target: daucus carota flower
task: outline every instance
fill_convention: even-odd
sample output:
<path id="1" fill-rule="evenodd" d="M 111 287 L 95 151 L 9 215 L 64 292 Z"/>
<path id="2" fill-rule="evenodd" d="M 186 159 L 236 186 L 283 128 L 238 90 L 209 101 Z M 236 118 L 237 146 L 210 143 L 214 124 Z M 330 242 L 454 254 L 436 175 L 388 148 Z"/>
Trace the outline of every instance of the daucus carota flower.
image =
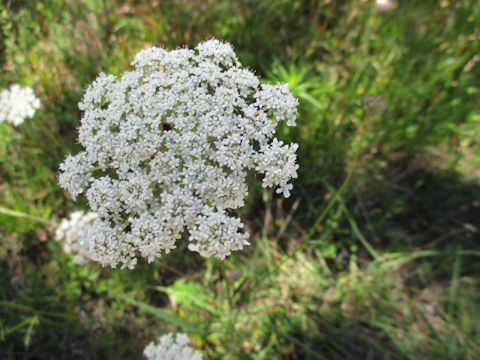
<path id="1" fill-rule="evenodd" d="M 152 342 L 145 348 L 144 353 L 145 357 L 149 360 L 202 360 L 202 355 L 189 346 L 190 341 L 187 335 L 178 333 L 175 337 L 170 333 L 160 337 L 158 345 Z"/>
<path id="2" fill-rule="evenodd" d="M 74 197 L 83 193 L 98 218 L 87 234 L 86 242 L 93 259 L 105 265 L 134 267 L 138 253 L 151 261 L 163 252 L 168 253 L 184 233 L 188 237 L 189 249 L 206 256 L 224 257 L 248 244 L 248 234 L 241 231 L 243 223 L 229 212 L 242 206 L 248 191 L 246 176 L 250 170 L 264 175 L 263 187 L 277 187 L 277 192 L 289 196 L 292 185 L 288 182 L 297 176 L 296 152 L 298 144 L 285 144 L 273 137 L 279 120 L 295 126 L 297 100 L 292 96 L 287 85 L 262 85 L 254 74 L 240 65 L 230 44 L 212 40 L 199 44 L 195 49 L 179 49 L 171 51 L 154 47 L 139 52 L 132 63 L 134 70 L 123 74 L 120 78 L 102 74 L 89 86 L 79 107 L 84 111 L 79 130 L 79 140 L 85 151 L 68 157 L 60 167 L 59 183 Z"/>
<path id="3" fill-rule="evenodd" d="M 75 255 L 74 260 L 75 264 L 83 265 L 87 263 L 91 260 L 91 256 L 85 243 L 86 230 L 92 225 L 97 218 L 97 214 L 92 212 L 85 213 L 82 211 L 75 211 L 67 218 L 62 219 L 55 233 L 55 240 L 63 242 L 63 248 L 66 253 Z"/>
<path id="4" fill-rule="evenodd" d="M 0 93 L 0 123 L 5 121 L 17 126 L 21 124 L 27 118 L 31 118 L 34 116 L 35 112 L 40 106 L 40 100 L 35 95 L 31 87 L 22 87 L 18 84 L 14 84 L 8 89 L 3 89 Z"/>

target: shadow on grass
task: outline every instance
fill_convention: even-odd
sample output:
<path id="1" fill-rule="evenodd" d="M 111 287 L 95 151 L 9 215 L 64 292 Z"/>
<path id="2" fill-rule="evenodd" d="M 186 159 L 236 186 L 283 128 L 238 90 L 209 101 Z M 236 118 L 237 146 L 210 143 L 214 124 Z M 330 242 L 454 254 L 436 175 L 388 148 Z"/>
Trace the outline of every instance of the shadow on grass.
<path id="1" fill-rule="evenodd" d="M 459 174 L 449 171 L 432 170 L 427 167 L 415 167 L 412 171 L 407 171 L 396 182 L 388 182 L 383 186 L 370 188 L 362 195 L 367 201 L 366 212 L 362 213 L 364 233 L 381 240 L 374 245 L 383 250 L 390 251 L 415 251 L 428 249 L 442 251 L 452 254 L 459 249 L 475 251 L 480 250 L 480 185 L 474 181 L 469 182 L 462 179 Z M 385 175 L 385 179 L 389 179 L 389 175 Z M 477 260 L 474 256 L 472 260 Z"/>

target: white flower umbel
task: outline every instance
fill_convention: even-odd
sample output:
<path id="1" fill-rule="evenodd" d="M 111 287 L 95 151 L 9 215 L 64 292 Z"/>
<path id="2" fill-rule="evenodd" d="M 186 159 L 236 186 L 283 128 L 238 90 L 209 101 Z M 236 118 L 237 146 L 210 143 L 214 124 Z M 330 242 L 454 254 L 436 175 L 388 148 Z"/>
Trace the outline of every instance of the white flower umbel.
<path id="1" fill-rule="evenodd" d="M 17 126 L 21 124 L 27 118 L 32 118 L 36 111 L 40 106 L 40 100 L 35 95 L 31 87 L 21 87 L 17 84 L 13 84 L 9 89 L 0 90 L 0 123 L 5 121 Z"/>
<path id="2" fill-rule="evenodd" d="M 183 334 L 176 334 L 176 338 L 170 333 L 160 337 L 158 345 L 152 342 L 145 348 L 144 353 L 145 357 L 149 360 L 202 360 L 202 355 L 189 346 L 190 341 L 187 335 Z"/>
<path id="3" fill-rule="evenodd" d="M 120 78 L 102 74 L 89 86 L 79 107 L 84 111 L 79 130 L 79 141 L 85 150 L 74 156 L 69 156 L 60 167 L 59 183 L 74 197 L 84 193 L 91 208 L 99 217 L 87 233 L 87 242 L 93 259 L 105 265 L 134 267 L 137 254 L 151 260 L 174 248 L 183 234 L 188 235 L 189 249 L 206 256 L 224 257 L 248 244 L 248 234 L 241 231 L 243 223 L 230 212 L 242 206 L 248 191 L 246 179 L 249 170 L 264 174 L 263 187 L 278 187 L 276 191 L 288 197 L 293 186 L 288 182 L 297 176 L 296 152 L 298 144 L 285 144 L 273 137 L 278 121 L 285 121 L 288 126 L 295 125 L 297 100 L 292 96 L 287 85 L 261 85 L 255 74 L 240 65 L 230 44 L 211 39 L 200 44 L 194 50 L 186 49 L 168 50 L 153 47 L 139 52 L 132 63 L 134 70 L 123 74 Z"/>
<path id="4" fill-rule="evenodd" d="M 85 242 L 86 238 L 86 232 L 89 226 L 91 226 L 97 217 L 97 214 L 91 212 L 85 213 L 82 211 L 76 211 L 71 213 L 69 218 L 62 219 L 62 220 L 55 233 L 55 239 L 58 241 L 63 241 L 63 248 L 66 253 L 75 255 L 74 260 L 75 264 L 83 265 L 87 263 L 91 260 L 91 255 Z"/>

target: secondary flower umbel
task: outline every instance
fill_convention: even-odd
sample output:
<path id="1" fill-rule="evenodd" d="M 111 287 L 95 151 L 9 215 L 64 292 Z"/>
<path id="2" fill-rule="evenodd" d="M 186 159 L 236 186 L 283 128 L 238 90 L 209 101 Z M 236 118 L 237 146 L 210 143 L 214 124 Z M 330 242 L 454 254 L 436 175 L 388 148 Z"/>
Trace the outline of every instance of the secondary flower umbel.
<path id="1" fill-rule="evenodd" d="M 292 96 L 287 85 L 262 85 L 254 74 L 240 65 L 229 43 L 211 40 L 199 44 L 195 49 L 180 49 L 169 51 L 155 46 L 139 52 L 132 63 L 134 70 L 123 74 L 121 78 L 102 74 L 89 86 L 79 107 L 84 111 L 79 130 L 79 141 L 86 151 L 68 157 L 60 167 L 59 183 L 74 196 L 85 194 L 91 208 L 99 217 L 87 233 L 86 243 L 93 259 L 105 265 L 134 267 L 137 253 L 151 261 L 163 252 L 169 252 L 184 233 L 188 235 L 189 249 L 205 256 L 224 257 L 248 244 L 248 234 L 240 232 L 243 225 L 240 219 L 231 215 L 229 211 L 243 206 L 248 190 L 246 180 L 247 172 L 254 170 L 263 175 L 263 187 L 278 186 L 277 192 L 289 197 L 292 186 L 289 181 L 297 176 L 296 152 L 298 144 L 285 144 L 273 137 L 277 123 L 284 120 L 290 126 L 295 125 L 297 100 Z"/>
<path id="2" fill-rule="evenodd" d="M 144 354 L 148 360 L 202 360 L 202 355 L 189 346 L 190 340 L 186 334 L 179 333 L 174 337 L 172 333 L 169 333 L 159 338 L 159 343 L 157 344 L 152 342 L 144 349 Z"/>
<path id="3" fill-rule="evenodd" d="M 88 250 L 88 248 L 85 244 L 85 235 L 88 228 L 97 219 L 97 214 L 91 212 L 85 213 L 82 211 L 75 211 L 67 218 L 63 218 L 55 233 L 55 240 L 63 242 L 63 248 L 66 253 L 75 255 L 74 260 L 75 264 L 83 265 L 87 264 L 91 259 L 91 255 Z"/>
<path id="4" fill-rule="evenodd" d="M 32 118 L 37 110 L 40 106 L 40 100 L 35 95 L 31 87 L 22 87 L 18 84 L 14 84 L 8 89 L 3 89 L 0 93 L 0 123 L 4 121 L 8 122 L 16 126 L 20 125 L 27 118 Z"/>

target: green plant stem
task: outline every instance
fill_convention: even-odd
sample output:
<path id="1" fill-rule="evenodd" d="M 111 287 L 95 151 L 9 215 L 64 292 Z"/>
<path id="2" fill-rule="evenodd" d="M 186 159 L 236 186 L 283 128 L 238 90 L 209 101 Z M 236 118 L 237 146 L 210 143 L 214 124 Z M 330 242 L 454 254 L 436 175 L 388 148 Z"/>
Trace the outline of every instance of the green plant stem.
<path id="1" fill-rule="evenodd" d="M 45 224 L 52 225 L 56 225 L 55 223 L 50 220 L 35 216 L 30 215 L 25 213 L 9 209 L 1 207 L 0 208 L 0 214 L 3 214 L 16 217 L 29 219 L 32 220 L 40 222 Z"/>

